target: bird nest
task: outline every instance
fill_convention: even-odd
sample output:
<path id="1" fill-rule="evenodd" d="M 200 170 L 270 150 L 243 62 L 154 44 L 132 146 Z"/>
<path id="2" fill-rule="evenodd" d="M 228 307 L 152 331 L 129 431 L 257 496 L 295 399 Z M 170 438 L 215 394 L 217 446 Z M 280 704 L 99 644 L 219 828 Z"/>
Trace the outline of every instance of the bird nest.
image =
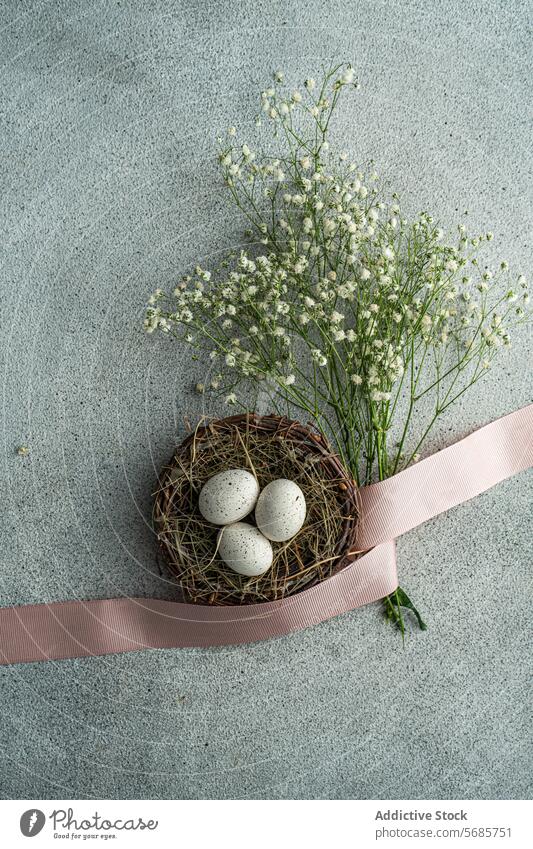
<path id="1" fill-rule="evenodd" d="M 161 472 L 154 507 L 154 523 L 164 558 L 181 589 L 183 600 L 192 603 L 224 605 L 241 605 L 282 599 L 315 585 L 348 565 L 354 558 L 357 511 L 357 487 L 322 435 L 312 428 L 280 416 L 245 414 L 200 424 L 177 448 L 169 464 Z M 216 539 L 219 528 L 204 519 L 198 510 L 198 496 L 203 485 L 215 474 L 233 468 L 244 468 L 252 472 L 262 488 L 272 480 L 284 478 L 297 482 L 304 494 L 307 506 L 306 522 L 296 536 L 284 543 L 275 543 L 273 565 L 265 574 L 251 578 L 234 573 L 217 555 Z"/>

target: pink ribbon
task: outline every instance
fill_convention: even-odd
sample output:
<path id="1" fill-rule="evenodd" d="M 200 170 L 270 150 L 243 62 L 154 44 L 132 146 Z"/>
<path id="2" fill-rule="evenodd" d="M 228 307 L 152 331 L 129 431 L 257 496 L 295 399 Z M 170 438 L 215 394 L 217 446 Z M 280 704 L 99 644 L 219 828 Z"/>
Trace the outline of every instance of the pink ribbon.
<path id="1" fill-rule="evenodd" d="M 394 538 L 444 511 L 472 498 L 503 480 L 533 465 L 533 404 L 484 427 L 457 443 L 390 478 L 362 489 L 357 551 L 368 551 L 336 575 L 309 589 L 281 601 L 253 605 L 224 607 L 201 606 L 153 599 L 131 598 L 62 602 L 2 608 L 0 612 L 0 664 L 81 657 L 157 648 L 205 647 L 246 643 L 275 638 L 318 623 L 388 595 L 398 587 Z"/>

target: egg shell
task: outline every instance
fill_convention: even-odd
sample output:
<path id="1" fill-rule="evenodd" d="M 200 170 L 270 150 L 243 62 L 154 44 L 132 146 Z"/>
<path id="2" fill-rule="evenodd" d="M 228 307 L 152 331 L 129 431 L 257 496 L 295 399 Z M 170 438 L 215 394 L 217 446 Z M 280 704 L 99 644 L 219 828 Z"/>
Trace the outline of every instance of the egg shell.
<path id="1" fill-rule="evenodd" d="M 217 541 L 219 556 L 231 569 L 241 575 L 250 577 L 262 575 L 271 567 L 273 559 L 273 550 L 270 543 L 255 526 L 242 522 L 237 523 L 224 527 L 219 531 Z"/>
<path id="2" fill-rule="evenodd" d="M 254 508 L 259 492 L 259 485 L 255 477 L 248 471 L 244 469 L 231 469 L 216 474 L 205 483 L 199 495 L 199 509 L 203 517 L 208 521 L 217 525 L 225 525 L 234 523 L 248 515 Z"/>
<path id="3" fill-rule="evenodd" d="M 306 503 L 304 494 L 298 485 L 292 481 L 285 479 L 276 479 L 267 485 L 260 494 L 255 509 L 255 519 L 258 527 L 264 536 L 273 541 L 280 542 L 287 541 L 299 531 L 305 522 L 306 514 Z"/>

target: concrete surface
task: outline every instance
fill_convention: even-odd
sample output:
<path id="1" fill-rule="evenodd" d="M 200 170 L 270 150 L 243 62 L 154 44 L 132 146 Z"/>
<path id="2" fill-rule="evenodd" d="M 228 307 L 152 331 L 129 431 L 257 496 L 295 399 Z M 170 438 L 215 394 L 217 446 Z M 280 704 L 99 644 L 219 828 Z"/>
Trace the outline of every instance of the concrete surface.
<path id="1" fill-rule="evenodd" d="M 372 155 L 413 207 L 436 209 L 447 225 L 467 206 L 474 226 L 493 229 L 498 252 L 519 272 L 531 269 L 531 192 L 528 118 L 530 50 L 527 3 L 515 0 L 382 2 L 272 0 L 165 2 L 154 0 L 51 2 L 1 2 L 2 244 L 3 500 L 1 534 L 0 604 L 132 594 L 172 597 L 172 589 L 158 572 L 149 524 L 150 494 L 156 471 L 183 431 L 183 415 L 195 420 L 201 406 L 191 389 L 199 374 L 167 339 L 143 336 L 140 326 L 146 294 L 241 238 L 217 178 L 213 157 L 215 134 L 232 123 L 252 126 L 256 93 L 278 66 L 298 82 L 337 56 L 353 60 L 363 88 L 338 128 L 347 148 L 362 159 Z M 0 793 L 3 798 L 189 798 L 194 797 L 522 798 L 532 791 L 528 699 L 531 541 L 526 522 L 532 478 L 524 474 L 408 535 L 399 546 L 401 580 L 425 614 L 430 630 L 410 634 L 405 647 L 372 606 L 283 640 L 241 648 L 154 652 L 1 668 Z M 485 385 L 481 384 L 441 425 L 433 444 L 446 445 L 475 427 L 531 401 L 526 372 L 532 337 L 524 330 Z M 20 443 L 32 449 L 26 459 L 15 455 Z"/>

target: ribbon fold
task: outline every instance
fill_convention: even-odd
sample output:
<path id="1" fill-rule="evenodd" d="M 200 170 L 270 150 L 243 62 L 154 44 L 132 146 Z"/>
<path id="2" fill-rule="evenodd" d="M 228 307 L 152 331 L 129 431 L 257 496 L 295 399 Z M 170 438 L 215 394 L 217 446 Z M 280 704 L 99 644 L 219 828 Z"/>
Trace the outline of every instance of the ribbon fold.
<path id="1" fill-rule="evenodd" d="M 361 504 L 357 543 L 358 550 L 367 552 L 334 576 L 311 588 L 281 601 L 242 606 L 216 607 L 142 598 L 121 598 L 85 601 L 71 601 L 0 608 L 0 665 L 101 655 L 149 649 L 221 646 L 253 642 L 275 638 L 318 623 L 384 597 L 398 587 L 394 538 L 451 508 L 470 499 L 507 478 L 533 465 L 533 404 L 481 428 L 462 440 L 390 478 L 360 490 Z"/>

